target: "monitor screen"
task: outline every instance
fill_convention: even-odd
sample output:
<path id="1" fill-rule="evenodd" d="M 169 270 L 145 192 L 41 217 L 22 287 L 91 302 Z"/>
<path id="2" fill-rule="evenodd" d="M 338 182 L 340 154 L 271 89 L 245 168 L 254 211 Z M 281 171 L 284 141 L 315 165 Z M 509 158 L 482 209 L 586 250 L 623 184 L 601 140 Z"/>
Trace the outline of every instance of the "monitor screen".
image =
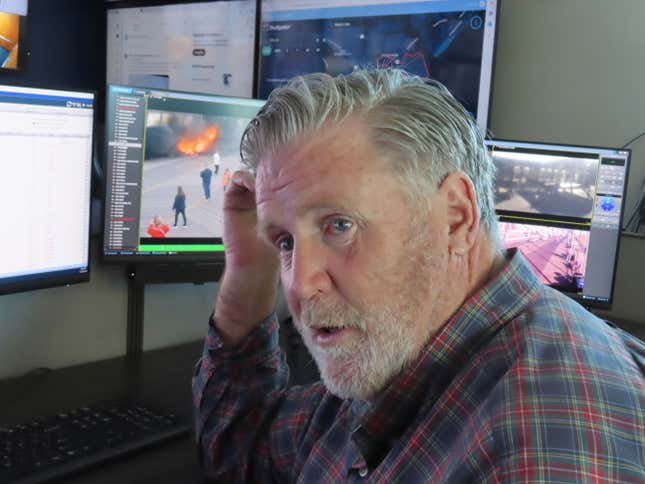
<path id="1" fill-rule="evenodd" d="M 258 100 L 114 85 L 109 85 L 106 106 L 106 192 L 104 254 L 107 259 L 135 262 L 188 261 L 223 261 L 222 228 L 222 202 L 232 174 L 241 167 L 240 144 L 243 131 L 265 102 Z"/>
<path id="2" fill-rule="evenodd" d="M 94 110 L 94 93 L 7 86 L 0 86 L 0 144 L 2 151 L 0 162 L 0 205 L 4 207 L 2 236 L 0 240 L 0 290 L 1 294 L 89 280 L 89 248 L 90 198 Z"/>
<path id="3" fill-rule="evenodd" d="M 476 117 L 481 128 L 486 130 L 488 118 L 497 12 L 497 0 L 354 0 L 350 2 L 342 0 L 318 0 L 307 2 L 299 0 L 262 0 L 258 76 L 258 97 L 266 99 L 271 90 L 282 85 L 293 76 L 314 72 L 325 72 L 331 75 L 346 74 L 356 69 L 366 67 L 401 68 L 413 74 L 436 79 L 446 85 L 457 99 Z"/>
<path id="4" fill-rule="evenodd" d="M 621 149 L 491 140 L 486 142 L 497 169 L 495 192 L 496 209 L 500 222 L 500 231 L 505 248 L 517 247 L 524 255 L 542 282 L 570 295 L 589 306 L 608 307 L 612 302 L 614 281 L 630 156 L 630 151 Z"/>
<path id="5" fill-rule="evenodd" d="M 232 0 L 185 3 L 181 2 L 167 2 L 163 5 L 143 6 L 146 2 L 115 2 L 108 5 L 107 18 L 107 65 L 106 74 L 108 83 L 246 97 L 252 97 L 253 93 L 256 0 Z"/>
<path id="6" fill-rule="evenodd" d="M 16 70 L 22 68 L 24 47 L 26 36 L 26 24 L 28 9 L 28 0 L 0 0 L 0 69 L 7 69 Z"/>

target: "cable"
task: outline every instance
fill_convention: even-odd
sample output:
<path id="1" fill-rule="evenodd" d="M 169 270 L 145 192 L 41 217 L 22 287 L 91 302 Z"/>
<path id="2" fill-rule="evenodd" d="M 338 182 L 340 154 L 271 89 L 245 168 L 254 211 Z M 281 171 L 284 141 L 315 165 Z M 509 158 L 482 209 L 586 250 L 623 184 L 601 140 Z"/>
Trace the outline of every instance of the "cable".
<path id="1" fill-rule="evenodd" d="M 630 231 L 637 232 L 640 228 L 641 225 L 645 225 L 645 220 L 642 215 L 643 207 L 645 204 L 645 178 L 642 185 L 641 191 L 633 208 L 629 215 L 627 215 L 627 221 L 623 226 L 623 231 Z M 631 139 L 622 146 L 621 149 L 625 149 L 645 135 L 645 130 Z"/>
<path id="2" fill-rule="evenodd" d="M 626 148 L 633 143 L 642 137 L 645 136 L 645 131 L 644 131 L 633 138 L 626 143 L 621 147 L 621 149 L 625 149 Z"/>

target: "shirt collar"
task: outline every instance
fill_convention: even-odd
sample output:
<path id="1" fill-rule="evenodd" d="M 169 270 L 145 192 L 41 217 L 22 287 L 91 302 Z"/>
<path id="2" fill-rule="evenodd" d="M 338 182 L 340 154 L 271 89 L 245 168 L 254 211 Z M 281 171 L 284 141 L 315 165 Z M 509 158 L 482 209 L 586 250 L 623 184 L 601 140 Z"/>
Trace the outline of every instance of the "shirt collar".
<path id="1" fill-rule="evenodd" d="M 522 312 L 537 296 L 542 284 L 529 267 L 521 253 L 513 249 L 507 252 L 507 262 L 504 268 L 483 287 L 467 299 L 456 312 L 427 344 L 417 359 L 392 381 L 373 403 L 354 401 L 351 408 L 358 422 L 352 437 L 368 465 L 373 468 L 383 459 L 396 439 L 400 437 L 422 408 L 428 408 L 433 405 L 441 393 L 472 355 L 502 327 Z"/>

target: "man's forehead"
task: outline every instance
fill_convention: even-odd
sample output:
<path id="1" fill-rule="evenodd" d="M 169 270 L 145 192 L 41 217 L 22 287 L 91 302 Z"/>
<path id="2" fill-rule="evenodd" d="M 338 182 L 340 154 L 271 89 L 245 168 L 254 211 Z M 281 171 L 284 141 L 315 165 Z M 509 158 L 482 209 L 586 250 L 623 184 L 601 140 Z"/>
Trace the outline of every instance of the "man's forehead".
<path id="1" fill-rule="evenodd" d="M 256 174 L 256 200 L 259 220 L 264 227 L 270 226 L 273 220 L 281 219 L 285 216 L 314 216 L 331 212 L 348 213 L 356 213 L 364 202 L 373 196 L 369 193 L 376 190 L 380 193 L 382 182 L 376 180 L 385 174 L 383 163 L 375 153 L 363 131 L 358 129 L 358 123 L 354 123 L 351 127 L 346 124 L 328 129 L 310 137 L 299 144 L 293 144 L 276 151 L 270 155 L 260 159 Z"/>
<path id="2" fill-rule="evenodd" d="M 266 186 L 277 185 L 278 188 L 292 177 L 313 177 L 319 181 L 329 175 L 338 177 L 355 175 L 359 172 L 368 171 L 372 169 L 380 169 L 382 165 L 372 146 L 367 134 L 367 128 L 362 120 L 352 118 L 337 124 L 327 125 L 316 131 L 302 136 L 292 143 L 280 147 L 273 152 L 261 158 L 258 164 L 256 182 Z"/>

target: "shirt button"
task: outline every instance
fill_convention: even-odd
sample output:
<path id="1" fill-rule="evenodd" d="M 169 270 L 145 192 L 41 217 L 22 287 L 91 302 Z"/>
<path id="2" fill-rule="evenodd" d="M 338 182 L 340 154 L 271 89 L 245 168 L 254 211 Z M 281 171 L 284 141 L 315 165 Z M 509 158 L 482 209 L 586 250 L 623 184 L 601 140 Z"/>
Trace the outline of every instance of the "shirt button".
<path id="1" fill-rule="evenodd" d="M 358 473 L 361 478 L 366 477 L 368 473 L 368 469 L 365 467 L 359 469 Z"/>

